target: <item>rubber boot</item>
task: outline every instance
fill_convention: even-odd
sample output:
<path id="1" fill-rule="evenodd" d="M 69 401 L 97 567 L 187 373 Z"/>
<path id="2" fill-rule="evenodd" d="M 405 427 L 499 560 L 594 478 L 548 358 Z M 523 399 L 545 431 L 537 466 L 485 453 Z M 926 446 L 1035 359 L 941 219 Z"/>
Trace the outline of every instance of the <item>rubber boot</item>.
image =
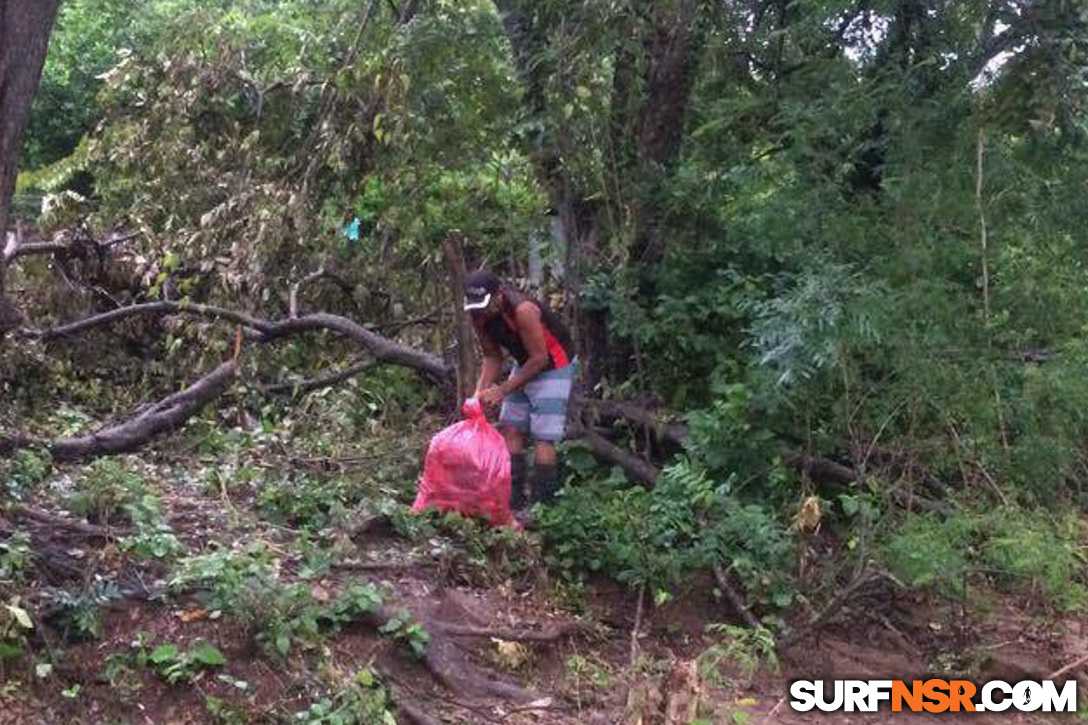
<path id="1" fill-rule="evenodd" d="M 530 505 L 541 503 L 547 505 L 553 501 L 560 487 L 559 471 L 557 465 L 547 465 L 536 463 L 530 479 Z"/>
<path id="2" fill-rule="evenodd" d="M 528 465 L 526 453 L 511 454 L 511 494 L 510 505 L 511 511 L 516 512 L 525 509 L 529 506 L 529 500 L 526 491 Z"/>

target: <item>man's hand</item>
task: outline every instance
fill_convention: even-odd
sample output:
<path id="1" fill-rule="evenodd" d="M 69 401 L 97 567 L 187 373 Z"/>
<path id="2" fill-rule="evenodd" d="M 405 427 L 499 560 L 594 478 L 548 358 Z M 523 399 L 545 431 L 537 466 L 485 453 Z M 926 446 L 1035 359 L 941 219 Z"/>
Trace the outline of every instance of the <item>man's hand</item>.
<path id="1" fill-rule="evenodd" d="M 484 406 L 491 407 L 496 407 L 500 404 L 506 393 L 502 386 L 495 385 L 490 387 L 485 390 L 477 392 L 477 397 Z"/>

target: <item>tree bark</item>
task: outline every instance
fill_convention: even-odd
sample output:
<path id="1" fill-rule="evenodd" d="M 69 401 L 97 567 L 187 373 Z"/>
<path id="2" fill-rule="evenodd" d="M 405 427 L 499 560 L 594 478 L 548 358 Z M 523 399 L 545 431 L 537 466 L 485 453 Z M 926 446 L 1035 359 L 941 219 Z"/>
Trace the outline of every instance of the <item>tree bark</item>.
<path id="1" fill-rule="evenodd" d="M 61 0 L 0 0 L 0 241 L 6 241 L 11 201 L 14 190 L 18 158 L 22 138 L 29 116 L 31 103 L 39 83 L 51 32 Z M 6 264 L 0 260 L 0 340 L 9 331 L 19 324 L 19 317 L 6 292 Z"/>
<path id="2" fill-rule="evenodd" d="M 456 365 L 457 389 L 459 397 L 455 409 L 459 409 L 460 400 L 472 396 L 475 391 L 476 376 L 475 361 L 473 353 L 474 335 L 468 315 L 463 309 L 464 281 L 467 273 L 464 259 L 461 238 L 453 236 L 443 241 L 443 251 L 448 272 L 451 298 L 451 311 L 456 323 L 454 327 L 456 348 Z"/>
<path id="3" fill-rule="evenodd" d="M 634 238 L 631 258 L 645 264 L 652 264 L 662 257 L 664 247 L 657 230 L 662 210 L 660 202 L 661 184 L 671 170 L 678 156 L 683 138 L 685 121 L 699 57 L 703 47 L 706 29 L 699 18 L 700 0 L 682 0 L 679 5 L 669 2 L 656 2 L 653 14 L 653 25 L 648 45 L 649 61 L 646 81 L 647 93 L 641 108 L 637 157 L 640 163 L 642 181 L 642 197 L 636 205 Z"/>

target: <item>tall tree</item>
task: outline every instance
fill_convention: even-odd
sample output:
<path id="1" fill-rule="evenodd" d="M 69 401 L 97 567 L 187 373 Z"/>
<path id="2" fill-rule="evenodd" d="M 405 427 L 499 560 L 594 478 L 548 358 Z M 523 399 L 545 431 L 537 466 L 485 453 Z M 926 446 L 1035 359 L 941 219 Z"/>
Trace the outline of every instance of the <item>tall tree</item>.
<path id="1" fill-rule="evenodd" d="M 6 238 L 10 205 L 13 194 L 21 139 L 29 117 L 31 102 L 39 83 L 51 32 L 61 0 L 0 0 L 0 230 L 5 238 L 4 253 L 0 260 L 0 336 L 17 325 L 18 317 L 13 306 L 7 298 L 5 282 L 6 260 L 9 255 Z"/>

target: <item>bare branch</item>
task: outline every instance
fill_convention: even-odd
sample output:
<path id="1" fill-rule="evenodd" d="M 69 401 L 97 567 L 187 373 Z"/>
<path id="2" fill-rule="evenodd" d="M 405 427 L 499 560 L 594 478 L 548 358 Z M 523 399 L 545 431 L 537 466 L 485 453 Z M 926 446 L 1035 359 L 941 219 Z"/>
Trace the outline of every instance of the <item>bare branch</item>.
<path id="1" fill-rule="evenodd" d="M 659 469 L 644 459 L 612 443 L 588 427 L 574 421 L 568 428 L 568 438 L 582 438 L 588 445 L 593 454 L 600 459 L 618 466 L 638 481 L 647 486 L 652 486 L 660 473 Z"/>
<path id="2" fill-rule="evenodd" d="M 160 301 L 127 306 L 71 323 L 38 330 L 26 330 L 25 334 L 48 341 L 75 335 L 97 327 L 105 326 L 131 317 L 148 316 L 189 315 L 237 324 L 254 332 L 257 342 L 265 343 L 306 331 L 330 330 L 361 343 L 381 363 L 400 365 L 418 370 L 439 382 L 450 381 L 453 372 L 438 356 L 398 344 L 345 317 L 326 313 L 315 313 L 292 319 L 274 322 L 245 313 L 208 305 L 167 301 Z"/>
<path id="3" fill-rule="evenodd" d="M 366 371 L 377 367 L 378 363 L 373 360 L 363 360 L 350 365 L 342 370 L 313 378 L 296 382 L 283 382 L 265 387 L 264 392 L 270 394 L 281 394 L 288 393 L 292 395 L 300 395 L 316 390 L 333 386 Z"/>
<path id="4" fill-rule="evenodd" d="M 0 455 L 8 454 L 16 448 L 41 447 L 47 449 L 56 461 L 72 461 L 102 455 L 108 455 L 133 451 L 155 437 L 176 430 L 206 405 L 226 391 L 234 379 L 237 367 L 236 361 L 232 360 L 221 365 L 189 387 L 167 397 L 124 422 L 116 424 L 90 434 L 51 441 L 39 441 L 23 438 L 0 438 Z"/>
<path id="5" fill-rule="evenodd" d="M 291 290 L 289 300 L 289 317 L 294 318 L 298 317 L 298 296 L 301 290 L 310 284 L 323 279 L 327 279 L 334 282 L 344 293 L 351 300 L 353 286 L 338 274 L 329 271 L 322 267 L 321 269 L 308 275 L 294 285 Z"/>
<path id="6" fill-rule="evenodd" d="M 714 565 L 713 572 L 716 580 L 723 593 L 733 607 L 742 618 L 748 627 L 755 629 L 760 628 L 760 621 L 752 614 L 749 606 L 742 596 L 734 588 L 729 580 L 727 572 L 720 566 Z"/>
<path id="7" fill-rule="evenodd" d="M 14 234 L 10 234 L 3 255 L 4 264 L 10 265 L 20 258 L 33 256 L 56 255 L 74 252 L 77 247 L 88 244 L 100 251 L 114 247 L 132 240 L 139 236 L 138 232 L 130 233 L 117 237 L 113 237 L 102 242 L 83 237 L 68 243 L 62 242 L 37 242 L 27 243 L 23 242 L 19 230 Z"/>

